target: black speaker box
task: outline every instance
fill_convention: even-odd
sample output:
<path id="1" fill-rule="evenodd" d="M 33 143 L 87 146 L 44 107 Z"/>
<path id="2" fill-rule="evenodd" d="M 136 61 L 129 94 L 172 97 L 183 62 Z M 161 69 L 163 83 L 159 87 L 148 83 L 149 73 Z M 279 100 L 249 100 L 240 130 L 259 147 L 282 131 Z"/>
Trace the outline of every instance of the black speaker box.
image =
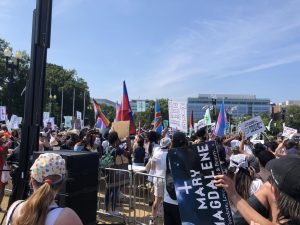
<path id="1" fill-rule="evenodd" d="M 93 225 L 97 224 L 96 222 L 97 200 L 99 159 L 98 153 L 84 152 L 85 151 L 80 152 L 69 150 L 63 150 L 59 151 L 53 151 L 53 153 L 59 154 L 65 159 L 66 163 L 66 178 L 58 195 L 57 196 L 57 201 L 60 207 L 67 207 L 71 208 L 78 214 L 82 221 L 84 225 Z M 48 152 L 34 152 L 34 159 L 36 159 L 39 155 Z"/>

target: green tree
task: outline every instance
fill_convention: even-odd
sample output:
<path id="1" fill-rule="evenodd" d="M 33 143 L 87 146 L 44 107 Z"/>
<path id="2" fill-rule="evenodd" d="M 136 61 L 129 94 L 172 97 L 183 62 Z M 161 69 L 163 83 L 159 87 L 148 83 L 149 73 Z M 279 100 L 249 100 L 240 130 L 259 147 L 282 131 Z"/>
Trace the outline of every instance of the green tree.
<path id="1" fill-rule="evenodd" d="M 19 70 L 11 70 L 11 68 L 6 68 L 6 59 L 4 55 L 4 48 L 9 47 L 12 49 L 10 45 L 4 40 L 0 38 L 0 88 L 0 101 L 1 105 L 7 106 L 7 112 L 10 118 L 11 114 L 15 114 L 19 116 L 23 116 L 24 111 L 24 107 L 25 95 L 21 96 L 22 91 L 26 84 L 26 80 L 28 75 L 30 59 L 26 52 L 22 52 L 23 57 L 19 62 Z M 12 57 L 12 61 L 16 64 L 16 59 Z"/>
<path id="2" fill-rule="evenodd" d="M 46 67 L 46 72 L 44 96 L 44 111 L 50 111 L 50 104 L 51 106 L 51 113 L 55 118 L 56 125 L 60 123 L 61 102 L 62 90 L 64 95 L 63 115 L 73 115 L 73 91 L 75 88 L 75 112 L 79 111 L 83 112 L 83 106 L 84 92 L 85 94 L 86 107 L 85 110 L 85 124 L 89 123 L 93 126 L 94 122 L 94 114 L 91 102 L 88 85 L 86 81 L 78 76 L 76 70 L 67 70 L 60 66 L 48 63 Z M 0 38 L 0 104 L 7 106 L 7 111 L 9 115 L 15 114 L 22 117 L 24 113 L 24 107 L 25 95 L 21 96 L 21 94 L 26 84 L 30 66 L 30 57 L 26 52 L 22 52 L 22 58 L 19 63 L 19 73 L 12 73 L 10 69 L 7 70 L 5 61 L 4 50 L 7 47 L 11 47 L 8 42 Z M 57 99 L 51 100 L 49 99 L 50 92 L 50 88 L 52 96 L 56 95 Z"/>
<path id="3" fill-rule="evenodd" d="M 296 129 L 299 131 L 300 129 L 300 106 L 296 105 L 291 105 L 286 107 L 285 120 L 286 126 Z"/>
<path id="4" fill-rule="evenodd" d="M 75 98 L 74 113 L 75 115 L 77 110 L 83 113 L 84 99 L 84 92 L 85 94 L 85 103 L 86 101 L 85 110 L 86 114 L 85 123 L 90 121 L 90 125 L 93 125 L 95 121 L 94 120 L 93 110 L 91 106 L 91 101 L 87 83 L 83 79 L 78 77 L 76 70 L 67 70 L 60 66 L 53 64 L 47 64 L 46 71 L 46 80 L 44 96 L 44 111 L 50 111 L 50 103 L 51 105 L 51 114 L 55 117 L 55 121 L 58 125 L 60 122 L 60 118 L 62 103 L 62 91 L 63 93 L 63 115 L 73 116 L 73 101 L 74 89 L 75 91 Z M 50 89 L 52 95 L 56 95 L 56 100 L 52 100 L 49 98 L 50 94 Z"/>
<path id="5" fill-rule="evenodd" d="M 153 126 L 152 122 L 153 122 L 155 114 L 155 101 L 151 100 L 148 107 L 145 112 L 137 112 L 134 114 L 135 122 L 136 126 L 138 127 L 139 122 L 141 123 L 141 127 L 142 127 L 145 129 L 151 129 Z M 162 118 L 162 120 L 169 120 L 168 103 L 168 99 L 158 99 L 160 107 Z"/>

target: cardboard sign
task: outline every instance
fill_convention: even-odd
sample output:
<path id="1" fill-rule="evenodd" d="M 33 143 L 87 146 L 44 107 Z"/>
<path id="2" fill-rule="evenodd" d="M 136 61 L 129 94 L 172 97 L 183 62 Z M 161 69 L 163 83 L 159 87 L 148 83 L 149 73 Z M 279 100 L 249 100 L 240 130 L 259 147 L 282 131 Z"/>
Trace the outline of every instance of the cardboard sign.
<path id="1" fill-rule="evenodd" d="M 260 116 L 257 116 L 240 124 L 239 129 L 240 130 L 244 133 L 246 138 L 250 137 L 256 134 L 258 134 L 262 132 L 266 129 L 264 124 Z"/>
<path id="2" fill-rule="evenodd" d="M 145 112 L 146 110 L 146 102 L 142 100 L 138 100 L 136 103 L 137 103 L 137 112 Z"/>
<path id="3" fill-rule="evenodd" d="M 224 189 L 216 187 L 214 183 L 214 176 L 222 173 L 221 167 L 215 142 L 210 142 L 204 143 L 183 148 L 170 149 L 168 155 L 170 162 L 170 164 L 176 190 L 176 195 L 178 202 L 182 224 L 208 225 L 215 224 L 234 225 L 233 220 L 227 195 Z"/>
<path id="4" fill-rule="evenodd" d="M 65 124 L 64 122 L 64 127 L 67 128 L 72 128 L 72 116 L 64 116 Z"/>
<path id="5" fill-rule="evenodd" d="M 294 134 L 297 134 L 297 129 L 290 128 L 290 127 L 285 126 L 284 125 L 283 130 L 282 136 L 286 137 L 290 139 L 292 138 Z"/>
<path id="6" fill-rule="evenodd" d="M 6 106 L 0 106 L 0 121 L 5 121 L 6 119 Z"/>
<path id="7" fill-rule="evenodd" d="M 177 130 L 187 133 L 187 104 L 186 102 L 182 102 L 170 101 L 168 102 L 169 116 L 169 126 Z"/>
<path id="8" fill-rule="evenodd" d="M 119 122 L 114 122 L 112 123 L 112 127 L 111 129 L 116 132 L 117 132 L 120 139 L 122 139 L 128 137 L 129 135 L 130 121 L 117 121 Z"/>

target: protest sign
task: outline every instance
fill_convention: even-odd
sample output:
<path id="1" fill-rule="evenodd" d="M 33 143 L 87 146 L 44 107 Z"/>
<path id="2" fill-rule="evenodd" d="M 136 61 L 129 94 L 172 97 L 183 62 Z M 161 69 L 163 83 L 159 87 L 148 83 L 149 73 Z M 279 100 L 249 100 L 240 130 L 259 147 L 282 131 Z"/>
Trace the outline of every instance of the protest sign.
<path id="1" fill-rule="evenodd" d="M 5 121 L 8 132 L 11 133 L 12 132 L 11 127 L 10 121 L 6 118 L 6 120 Z"/>
<path id="2" fill-rule="evenodd" d="M 0 121 L 5 121 L 6 119 L 6 106 L 0 106 Z"/>
<path id="3" fill-rule="evenodd" d="M 285 126 L 284 125 L 283 130 L 282 136 L 286 137 L 290 139 L 292 138 L 294 134 L 297 134 L 297 129 L 290 128 L 290 127 Z"/>
<path id="4" fill-rule="evenodd" d="M 72 116 L 64 116 L 65 123 L 64 126 L 66 128 L 72 128 Z"/>
<path id="5" fill-rule="evenodd" d="M 112 127 L 111 129 L 116 132 L 117 132 L 120 139 L 125 138 L 129 136 L 129 133 L 130 121 L 117 121 L 119 122 L 114 122 L 112 123 Z"/>
<path id="6" fill-rule="evenodd" d="M 169 123 L 169 121 L 167 120 L 163 120 L 163 127 L 166 128 L 168 127 Z"/>
<path id="7" fill-rule="evenodd" d="M 214 176 L 222 173 L 221 167 L 215 142 L 206 142 L 198 145 L 194 145 L 182 148 L 170 149 L 168 155 L 172 173 L 176 190 L 176 195 L 178 202 L 182 224 L 208 225 L 215 224 L 219 224 L 234 225 L 233 220 L 227 195 L 224 189 L 216 187 L 214 183 Z"/>
<path id="8" fill-rule="evenodd" d="M 81 120 L 79 119 L 76 119 L 72 120 L 72 128 L 75 129 L 80 130 L 81 128 Z"/>
<path id="9" fill-rule="evenodd" d="M 50 112 L 43 112 L 43 121 L 46 120 L 48 120 L 50 117 Z"/>
<path id="10" fill-rule="evenodd" d="M 137 102 L 137 112 L 145 112 L 146 110 L 146 102 L 142 100 L 137 100 L 136 104 Z"/>
<path id="11" fill-rule="evenodd" d="M 200 119 L 202 120 L 199 120 L 197 124 L 198 124 L 198 129 L 200 129 L 206 126 L 206 123 L 204 119 Z"/>
<path id="12" fill-rule="evenodd" d="M 10 125 L 11 129 L 18 129 L 19 127 L 19 117 L 15 115 L 12 115 L 10 121 Z"/>
<path id="13" fill-rule="evenodd" d="M 80 111 L 76 111 L 77 118 L 76 116 L 76 118 L 80 120 L 81 120 L 82 116 L 82 113 Z"/>
<path id="14" fill-rule="evenodd" d="M 260 116 L 257 116 L 240 124 L 239 129 L 240 130 L 244 133 L 246 138 L 250 137 L 256 134 L 258 134 L 266 130 L 265 126 L 262 121 Z"/>
<path id="15" fill-rule="evenodd" d="M 182 102 L 170 101 L 168 102 L 169 116 L 169 126 L 177 130 L 187 133 L 187 104 L 186 102 Z"/>

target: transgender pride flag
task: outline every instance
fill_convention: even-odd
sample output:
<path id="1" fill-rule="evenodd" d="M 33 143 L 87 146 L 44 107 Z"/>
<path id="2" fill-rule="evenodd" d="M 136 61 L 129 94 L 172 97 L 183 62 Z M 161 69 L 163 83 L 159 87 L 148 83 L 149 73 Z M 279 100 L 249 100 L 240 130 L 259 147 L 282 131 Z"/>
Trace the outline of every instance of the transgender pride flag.
<path id="1" fill-rule="evenodd" d="M 221 137 L 223 135 L 226 128 L 227 120 L 225 111 L 224 102 L 225 101 L 223 101 L 220 107 L 220 109 L 217 122 L 216 127 L 214 131 L 214 134 L 219 137 Z"/>

